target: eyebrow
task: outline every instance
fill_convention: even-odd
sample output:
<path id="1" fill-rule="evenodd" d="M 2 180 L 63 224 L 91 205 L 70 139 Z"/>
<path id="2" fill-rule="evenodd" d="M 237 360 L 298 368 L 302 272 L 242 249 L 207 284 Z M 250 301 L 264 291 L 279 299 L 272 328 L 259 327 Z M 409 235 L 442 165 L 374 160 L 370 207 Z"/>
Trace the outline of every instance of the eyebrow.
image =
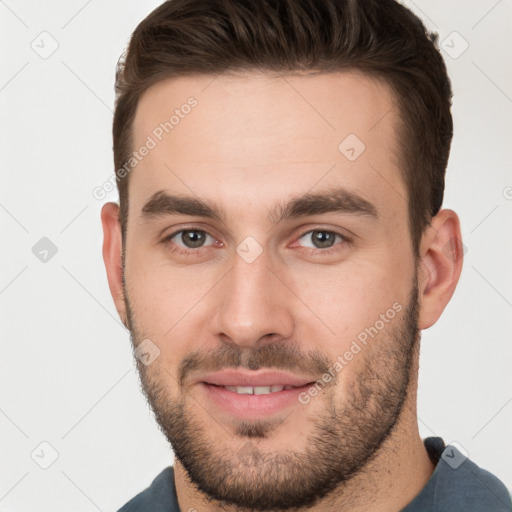
<path id="1" fill-rule="evenodd" d="M 375 205 L 354 192 L 342 188 L 338 188 L 316 193 L 310 193 L 282 202 L 271 209 L 268 216 L 270 223 L 276 224 L 284 220 L 328 213 L 338 213 L 365 216 L 378 219 L 378 213 Z M 161 217 L 168 215 L 186 215 L 210 218 L 224 223 L 227 218 L 225 211 L 220 207 L 196 197 L 174 195 L 161 190 L 152 195 L 150 199 L 143 206 L 141 216 L 145 218 Z"/>
<path id="2" fill-rule="evenodd" d="M 354 192 L 349 191 L 343 188 L 336 188 L 317 193 L 309 193 L 282 203 L 274 208 L 269 214 L 269 220 L 275 224 L 286 219 L 298 218 L 317 214 L 334 213 L 350 214 L 371 217 L 377 220 L 378 216 L 377 209 L 375 205 Z"/>
<path id="3" fill-rule="evenodd" d="M 164 191 L 159 191 L 152 195 L 148 202 L 146 202 L 142 209 L 142 218 L 160 217 L 167 215 L 186 215 L 210 218 L 223 222 L 225 221 L 226 217 L 223 211 L 201 199 L 187 196 L 181 196 L 169 194 Z"/>

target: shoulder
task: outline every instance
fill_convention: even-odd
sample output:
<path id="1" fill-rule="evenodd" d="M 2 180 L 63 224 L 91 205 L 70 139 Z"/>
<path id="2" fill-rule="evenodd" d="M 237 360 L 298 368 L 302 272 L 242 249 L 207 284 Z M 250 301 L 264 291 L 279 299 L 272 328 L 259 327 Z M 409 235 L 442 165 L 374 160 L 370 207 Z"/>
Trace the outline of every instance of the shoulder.
<path id="1" fill-rule="evenodd" d="M 438 460 L 434 472 L 424 488 L 416 498 L 405 508 L 402 512 L 425 512 L 456 511 L 475 512 L 479 511 L 494 512 L 512 512 L 511 496 L 505 485 L 493 474 L 481 468 L 467 457 L 457 446 L 451 445 L 444 447 L 444 443 L 439 445 L 440 438 L 427 438 L 424 443 L 431 457 L 435 456 L 433 452 L 437 450 Z"/>
<path id="2" fill-rule="evenodd" d="M 451 467 L 447 459 L 459 450 L 448 446 L 443 453 L 440 463 L 444 467 L 443 478 L 438 478 L 439 482 L 437 486 L 440 503 L 455 504 L 462 510 L 473 511 L 485 510 L 489 512 L 512 512 L 512 506 L 510 494 L 503 482 L 490 472 L 480 467 L 471 460 L 466 458 L 457 468 Z"/>
<path id="3" fill-rule="evenodd" d="M 118 512 L 140 512 L 150 510 L 153 512 L 180 512 L 178 506 L 174 484 L 174 471 L 171 465 L 162 471 L 152 482 L 150 486 L 138 494 L 124 505 Z"/>

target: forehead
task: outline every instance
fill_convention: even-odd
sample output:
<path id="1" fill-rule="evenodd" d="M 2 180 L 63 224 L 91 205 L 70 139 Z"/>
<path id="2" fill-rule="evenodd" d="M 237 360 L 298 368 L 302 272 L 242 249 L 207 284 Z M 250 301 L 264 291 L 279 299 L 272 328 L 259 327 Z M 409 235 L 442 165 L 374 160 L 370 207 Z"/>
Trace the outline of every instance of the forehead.
<path id="1" fill-rule="evenodd" d="M 326 74 L 292 75 L 270 75 L 253 72 L 214 76 L 198 75 L 162 80 L 151 87 L 140 98 L 133 126 L 133 149 L 137 151 L 144 146 L 150 148 L 132 170 L 129 184 L 130 206 L 140 211 L 144 200 L 160 189 L 203 196 L 218 201 L 224 198 L 236 202 L 237 197 L 252 197 L 256 201 L 278 201 L 284 195 L 294 195 L 306 192 L 317 185 L 321 188 L 340 185 L 360 193 L 373 202 L 403 203 L 407 195 L 398 167 L 398 114 L 394 96 L 386 84 L 361 73 L 351 71 Z"/>

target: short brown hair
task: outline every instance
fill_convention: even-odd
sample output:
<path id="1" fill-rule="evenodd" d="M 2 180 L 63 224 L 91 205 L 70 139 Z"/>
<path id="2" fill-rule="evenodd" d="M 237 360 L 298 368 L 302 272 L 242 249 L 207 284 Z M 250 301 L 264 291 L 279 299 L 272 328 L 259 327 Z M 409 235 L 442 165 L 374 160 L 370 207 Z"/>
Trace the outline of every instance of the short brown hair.
<path id="1" fill-rule="evenodd" d="M 354 69 L 384 80 L 394 92 L 400 118 L 399 141 L 401 156 L 401 172 L 408 190 L 409 227 L 416 257 L 423 232 L 441 207 L 444 191 L 444 179 L 453 131 L 451 108 L 452 89 L 445 64 L 437 47 L 437 34 L 429 33 L 419 18 L 406 8 L 393 0 L 168 0 L 147 16 L 135 29 L 124 58 L 119 61 L 116 74 L 116 103 L 113 124 L 114 167 L 119 170 L 126 164 L 132 151 L 132 128 L 139 97 L 151 86 L 162 79 L 200 73 L 215 74 L 233 71 L 296 72 L 306 71 L 329 72 Z M 128 208 L 128 176 L 122 178 L 117 174 L 120 203 L 120 218 L 124 245 Z"/>

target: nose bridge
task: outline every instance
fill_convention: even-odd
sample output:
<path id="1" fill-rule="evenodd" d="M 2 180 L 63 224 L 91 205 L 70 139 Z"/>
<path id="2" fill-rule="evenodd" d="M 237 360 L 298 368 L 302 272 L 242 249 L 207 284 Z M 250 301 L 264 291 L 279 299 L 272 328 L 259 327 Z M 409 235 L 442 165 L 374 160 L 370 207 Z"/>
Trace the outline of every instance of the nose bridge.
<path id="1" fill-rule="evenodd" d="M 290 302 L 283 285 L 275 276 L 270 264 L 269 258 L 263 251 L 254 259 L 248 259 L 238 253 L 234 255 L 232 268 L 223 283 L 222 303 L 218 305 L 215 326 L 217 334 L 222 334 L 230 338 L 232 342 L 242 346 L 255 346 L 262 337 L 267 336 L 289 338 L 293 331 L 293 318 Z"/>

